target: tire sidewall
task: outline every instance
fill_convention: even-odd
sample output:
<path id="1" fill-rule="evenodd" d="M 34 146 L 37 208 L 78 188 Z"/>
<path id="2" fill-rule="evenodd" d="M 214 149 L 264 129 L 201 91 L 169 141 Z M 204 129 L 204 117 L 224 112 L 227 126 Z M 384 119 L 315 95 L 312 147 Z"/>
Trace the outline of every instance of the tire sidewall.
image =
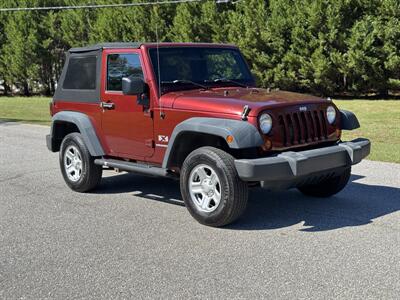
<path id="1" fill-rule="evenodd" d="M 81 136 L 77 133 L 73 133 L 66 136 L 63 141 L 61 145 L 60 157 L 59 159 L 61 171 L 64 179 L 67 184 L 71 189 L 76 190 L 80 190 L 84 186 L 85 186 L 88 180 L 89 174 L 90 154 L 89 154 Z M 65 152 L 69 146 L 75 146 L 78 150 L 80 154 L 82 161 L 82 173 L 80 179 L 77 181 L 71 181 L 68 176 L 65 168 L 64 161 Z"/>
<path id="2" fill-rule="evenodd" d="M 323 181 L 316 184 L 297 187 L 304 194 L 308 196 L 317 197 L 327 198 L 332 196 L 338 193 L 344 189 L 348 183 L 350 179 L 351 175 L 351 167 L 345 169 L 338 175 L 332 178 Z"/>
<path id="3" fill-rule="evenodd" d="M 229 215 L 232 206 L 227 203 L 235 198 L 233 183 L 227 174 L 228 174 L 226 166 L 217 159 L 205 154 L 196 154 L 194 155 L 189 155 L 181 174 L 181 191 L 186 207 L 194 218 L 202 224 L 211 224 L 218 223 L 223 215 Z M 190 174 L 193 169 L 200 164 L 204 164 L 212 167 L 219 177 L 221 188 L 221 200 L 217 208 L 211 212 L 206 212 L 199 210 L 191 198 L 189 187 Z"/>

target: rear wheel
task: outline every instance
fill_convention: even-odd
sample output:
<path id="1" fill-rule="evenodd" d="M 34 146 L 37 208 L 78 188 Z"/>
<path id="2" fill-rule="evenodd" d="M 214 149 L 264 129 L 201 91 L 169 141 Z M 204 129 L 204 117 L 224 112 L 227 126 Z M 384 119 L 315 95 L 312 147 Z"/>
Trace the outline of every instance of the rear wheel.
<path id="1" fill-rule="evenodd" d="M 234 158 L 227 153 L 219 149 L 211 147 L 203 147 L 191 152 L 185 160 L 181 169 L 180 180 L 181 193 L 187 208 L 193 217 L 199 222 L 206 225 L 217 227 L 226 225 L 233 222 L 240 217 L 245 210 L 248 196 L 248 189 L 247 184 L 238 177 L 234 163 Z"/>
<path id="2" fill-rule="evenodd" d="M 86 146 L 80 133 L 71 133 L 65 137 L 61 145 L 60 154 L 60 158 L 59 158 L 62 174 L 66 183 L 72 190 L 80 192 L 86 192 L 92 190 L 100 183 L 102 175 L 102 166 L 94 165 L 94 159 L 90 154 Z"/>
<path id="3" fill-rule="evenodd" d="M 305 195 L 316 197 L 329 197 L 341 191 L 347 184 L 350 178 L 351 174 L 351 168 L 347 168 L 339 175 L 320 182 L 318 184 L 306 185 L 297 188 Z"/>

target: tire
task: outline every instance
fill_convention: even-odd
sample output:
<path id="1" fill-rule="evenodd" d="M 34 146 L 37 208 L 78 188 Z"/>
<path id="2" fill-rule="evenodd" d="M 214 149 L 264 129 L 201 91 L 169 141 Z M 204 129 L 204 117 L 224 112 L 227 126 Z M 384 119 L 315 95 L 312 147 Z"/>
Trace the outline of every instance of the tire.
<path id="1" fill-rule="evenodd" d="M 87 192 L 94 189 L 101 181 L 102 173 L 102 166 L 94 165 L 94 159 L 90 154 L 88 149 L 83 140 L 81 134 L 76 132 L 67 135 L 63 140 L 60 149 L 59 163 L 63 177 L 67 185 L 73 190 L 79 192 Z M 67 167 L 72 167 L 68 169 Z"/>
<path id="2" fill-rule="evenodd" d="M 237 173 L 234 163 L 234 158 L 229 154 L 219 149 L 211 147 L 202 147 L 190 153 L 182 165 L 180 177 L 180 187 L 182 196 L 186 206 L 190 213 L 199 223 L 210 226 L 219 227 L 232 223 L 242 215 L 246 208 L 248 197 L 248 185 L 240 179 Z"/>
<path id="3" fill-rule="evenodd" d="M 347 168 L 339 175 L 329 179 L 321 181 L 318 184 L 306 185 L 298 187 L 299 191 L 308 196 L 319 197 L 329 197 L 336 194 L 342 190 L 347 184 L 350 178 L 351 174 L 351 168 Z"/>

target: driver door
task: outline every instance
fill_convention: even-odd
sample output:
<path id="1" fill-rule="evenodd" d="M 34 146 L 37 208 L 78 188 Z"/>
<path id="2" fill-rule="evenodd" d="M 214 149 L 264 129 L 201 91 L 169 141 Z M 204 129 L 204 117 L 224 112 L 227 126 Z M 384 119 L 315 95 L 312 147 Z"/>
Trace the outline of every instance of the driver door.
<path id="1" fill-rule="evenodd" d="M 111 50 L 103 50 L 102 67 L 103 78 L 101 95 L 102 107 L 102 127 L 104 142 L 107 146 L 108 150 L 108 155 L 140 160 L 153 155 L 154 150 L 152 141 L 153 139 L 153 120 L 145 107 L 137 103 L 138 95 L 124 95 L 122 92 L 122 78 L 133 75 L 145 78 L 139 51 L 130 49 L 130 50 L 119 51 L 110 49 Z"/>

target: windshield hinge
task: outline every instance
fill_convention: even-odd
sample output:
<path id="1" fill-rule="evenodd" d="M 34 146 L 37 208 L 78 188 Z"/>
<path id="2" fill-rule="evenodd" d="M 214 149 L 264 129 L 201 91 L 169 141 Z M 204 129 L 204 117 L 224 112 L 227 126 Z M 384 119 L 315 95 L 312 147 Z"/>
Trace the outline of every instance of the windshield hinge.
<path id="1" fill-rule="evenodd" d="M 145 141 L 145 145 L 150 148 L 155 148 L 155 143 L 153 139 L 146 139 Z"/>
<path id="2" fill-rule="evenodd" d="M 153 118 L 153 111 L 151 109 L 147 108 L 146 109 L 145 108 L 143 112 L 144 114 L 144 115 L 148 117 Z"/>

